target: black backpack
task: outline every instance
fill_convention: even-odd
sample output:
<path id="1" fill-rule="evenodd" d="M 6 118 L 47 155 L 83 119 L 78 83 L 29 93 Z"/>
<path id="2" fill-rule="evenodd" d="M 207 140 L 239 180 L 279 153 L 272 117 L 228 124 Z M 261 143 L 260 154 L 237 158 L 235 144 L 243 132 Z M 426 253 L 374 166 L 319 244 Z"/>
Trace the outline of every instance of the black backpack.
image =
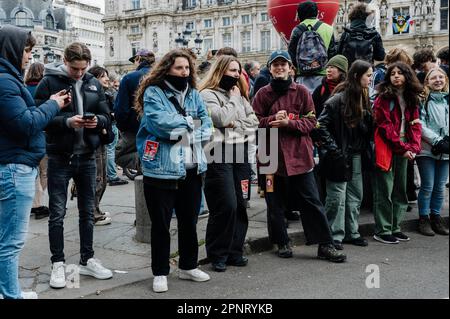
<path id="1" fill-rule="evenodd" d="M 297 46 L 297 51 L 296 60 L 299 73 L 303 75 L 312 75 L 324 69 L 328 61 L 327 49 L 323 40 L 318 31 L 323 22 L 319 21 L 314 26 L 310 25 L 301 24 L 297 27 L 301 33 Z"/>
<path id="2" fill-rule="evenodd" d="M 378 33 L 369 31 L 356 29 L 352 30 L 344 27 L 345 32 L 341 41 L 344 41 L 341 45 L 342 50 L 342 54 L 348 59 L 348 64 L 349 66 L 357 59 L 366 61 L 373 64 L 373 45 L 374 39 Z"/>

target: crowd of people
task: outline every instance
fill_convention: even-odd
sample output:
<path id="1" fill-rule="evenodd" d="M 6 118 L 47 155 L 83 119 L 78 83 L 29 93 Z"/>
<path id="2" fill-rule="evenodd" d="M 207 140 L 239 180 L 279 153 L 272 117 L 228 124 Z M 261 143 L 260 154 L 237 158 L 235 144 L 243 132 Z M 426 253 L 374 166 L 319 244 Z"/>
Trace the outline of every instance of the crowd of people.
<path id="1" fill-rule="evenodd" d="M 268 234 L 280 258 L 293 257 L 286 219 L 301 219 L 308 245 L 318 244 L 317 258 L 339 263 L 345 262 L 344 245 L 368 246 L 369 242 L 359 234 L 358 220 L 364 195 L 372 194 L 376 242 L 395 244 L 411 240 L 400 228 L 410 200 L 418 200 L 419 232 L 425 236 L 448 235 L 449 231 L 441 215 L 449 169 L 449 111 L 448 46 L 436 54 L 430 49 L 419 49 L 412 58 L 404 49 L 393 48 L 386 55 L 380 34 L 365 23 L 373 13 L 364 2 L 354 6 L 349 16 L 351 23 L 338 42 L 334 38 L 333 27 L 317 19 L 317 4 L 308 0 L 298 6 L 299 25 L 293 30 L 288 51 L 278 50 L 269 55 L 266 67 L 253 60 L 243 64 L 234 48 L 223 48 L 202 63 L 190 49 L 174 49 L 157 61 L 153 52 L 141 48 L 130 60 L 138 68 L 118 81 L 103 67 L 90 65 L 92 57 L 87 45 L 75 42 L 65 48 L 63 61 L 44 65 L 37 63 L 27 67 L 36 40 L 29 31 L 10 26 L 0 26 L 0 295 L 9 299 L 36 298 L 37 294 L 21 292 L 18 275 L 20 252 L 24 245 L 31 213 L 38 219 L 49 216 L 49 247 L 52 265 L 50 283 L 51 288 L 65 288 L 64 222 L 69 187 L 77 199 L 79 214 L 80 251 L 80 274 L 103 280 L 112 278 L 113 273 L 94 257 L 93 242 L 94 227 L 112 223 L 110 214 L 99 209 L 105 187 L 127 184 L 117 173 L 117 166 L 143 175 L 144 194 L 151 221 L 151 268 L 154 276 L 153 290 L 159 293 L 168 291 L 171 218 L 177 217 L 179 248 L 178 278 L 200 282 L 210 281 L 210 275 L 198 267 L 197 222 L 201 211 L 209 210 L 205 245 L 212 272 L 225 272 L 229 266 L 244 267 L 249 263 L 244 253 L 251 185 L 257 183 L 267 205 Z M 414 173 L 415 160 L 421 180 L 417 197 Z M 370 176 L 371 193 L 365 191 L 364 176 Z M 43 194 L 48 188 L 49 206 L 43 205 Z M 262 161 L 263 155 L 277 164 L 270 172 L 271 163 Z M 274 152 L 271 143 L 278 144 Z"/>

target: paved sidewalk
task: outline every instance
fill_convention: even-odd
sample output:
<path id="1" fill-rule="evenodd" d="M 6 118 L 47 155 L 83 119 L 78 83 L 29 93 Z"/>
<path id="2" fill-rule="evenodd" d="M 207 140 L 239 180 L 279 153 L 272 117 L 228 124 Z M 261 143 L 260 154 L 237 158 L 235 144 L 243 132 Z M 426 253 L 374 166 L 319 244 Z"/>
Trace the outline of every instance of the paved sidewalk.
<path id="1" fill-rule="evenodd" d="M 98 292 L 149 279 L 152 275 L 150 267 L 150 245 L 136 242 L 134 238 L 135 232 L 134 183 L 130 181 L 129 185 L 107 187 L 101 206 L 101 210 L 110 212 L 113 220 L 112 224 L 104 226 L 95 226 L 94 243 L 95 257 L 101 260 L 104 265 L 114 271 L 114 277 L 109 280 L 97 280 L 91 277 L 81 276 L 79 288 L 66 288 L 57 290 L 49 287 L 49 280 L 51 268 L 48 238 L 48 219 L 36 220 L 32 217 L 30 221 L 29 234 L 21 257 L 20 277 L 23 290 L 33 289 L 38 292 L 40 298 L 50 299 L 65 298 L 78 298 Z M 251 253 L 269 250 L 273 248 L 267 237 L 266 208 L 265 202 L 256 193 L 256 186 L 252 186 L 252 194 L 251 207 L 248 212 L 250 222 L 247 237 L 246 252 Z M 75 200 L 68 202 L 68 209 L 65 221 L 65 246 L 66 264 L 78 265 L 79 257 L 78 217 Z M 373 233 L 373 215 L 367 211 L 363 211 L 360 217 L 360 229 L 362 234 L 366 236 Z M 199 252 L 199 260 L 204 260 L 206 256 L 204 242 L 207 218 L 199 219 L 198 228 L 198 238 L 201 245 Z M 288 231 L 295 244 L 304 244 L 304 238 L 300 222 L 291 222 Z M 416 229 L 417 210 L 414 205 L 413 211 L 407 214 L 404 224 L 404 229 L 410 231 Z M 172 236 L 171 249 L 173 256 L 177 255 L 178 245 L 177 240 L 176 219 L 172 219 L 171 232 Z M 448 190 L 447 188 L 444 215 L 448 217 Z M 177 257 L 172 259 L 173 269 L 176 269 Z M 210 271 L 208 266 L 203 265 L 204 270 Z"/>

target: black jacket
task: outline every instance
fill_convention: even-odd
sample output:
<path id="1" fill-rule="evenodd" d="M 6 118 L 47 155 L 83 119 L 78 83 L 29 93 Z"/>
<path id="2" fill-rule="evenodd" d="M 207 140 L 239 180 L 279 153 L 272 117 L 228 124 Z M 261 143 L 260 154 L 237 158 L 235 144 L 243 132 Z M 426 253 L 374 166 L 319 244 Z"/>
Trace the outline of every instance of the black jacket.
<path id="1" fill-rule="evenodd" d="M 258 76 L 256 77 L 253 90 L 253 96 L 256 96 L 257 92 L 263 87 L 269 84 L 271 80 L 272 77 L 269 69 L 267 68 L 269 67 L 264 67 L 260 72 Z"/>
<path id="2" fill-rule="evenodd" d="M 81 89 L 83 96 L 83 104 L 84 112 L 90 112 L 96 114 L 98 119 L 98 126 L 94 129 L 84 129 L 84 133 L 83 137 L 84 141 L 93 153 L 101 144 L 100 137 L 101 132 L 107 129 L 110 123 L 110 113 L 103 89 L 99 81 L 93 75 L 86 73 L 82 79 L 83 83 Z M 68 106 L 62 109 L 54 119 L 49 124 L 45 130 L 47 134 L 47 154 L 53 154 L 68 155 L 73 154 L 73 150 L 75 138 L 75 130 L 67 126 L 67 119 L 77 114 L 76 102 L 77 103 L 76 95 L 73 88 L 72 93 L 72 103 Z M 36 89 L 35 100 L 38 106 L 47 100 L 51 95 L 75 85 L 75 81 L 62 72 L 56 72 L 59 65 L 55 64 L 47 67 L 44 74 L 44 77 Z"/>
<path id="3" fill-rule="evenodd" d="M 325 103 L 331 95 L 331 91 L 326 81 L 326 77 L 325 76 L 322 80 L 322 84 L 315 89 L 312 95 L 315 107 L 316 117 L 319 117 L 322 112 Z"/>
<path id="4" fill-rule="evenodd" d="M 350 181 L 352 178 L 352 158 L 354 154 L 351 147 L 352 141 L 353 130 L 344 123 L 343 112 L 345 105 L 343 91 L 334 95 L 326 101 L 324 108 L 318 120 L 319 124 L 317 130 L 320 137 L 321 145 L 319 149 L 320 163 L 320 171 L 326 178 L 332 181 L 339 182 Z M 368 170 L 372 169 L 373 152 L 371 143 L 373 134 L 373 119 L 371 113 L 366 113 L 358 128 L 358 135 L 364 139 L 364 151 L 361 152 L 363 169 Z"/>
<path id="5" fill-rule="evenodd" d="M 368 28 L 364 20 L 355 20 L 351 22 L 349 30 L 353 32 L 354 31 L 358 31 L 364 33 L 368 38 L 372 38 L 373 51 L 372 53 L 373 61 L 367 61 L 373 64 L 374 60 L 379 61 L 383 61 L 385 57 L 385 51 L 382 40 L 381 35 L 373 28 Z M 348 31 L 344 31 L 340 39 L 337 50 L 337 54 L 343 54 L 344 50 L 344 46 L 346 45 L 346 39 L 349 35 Z M 349 69 L 352 62 L 349 57 L 346 58 L 349 59 Z"/>

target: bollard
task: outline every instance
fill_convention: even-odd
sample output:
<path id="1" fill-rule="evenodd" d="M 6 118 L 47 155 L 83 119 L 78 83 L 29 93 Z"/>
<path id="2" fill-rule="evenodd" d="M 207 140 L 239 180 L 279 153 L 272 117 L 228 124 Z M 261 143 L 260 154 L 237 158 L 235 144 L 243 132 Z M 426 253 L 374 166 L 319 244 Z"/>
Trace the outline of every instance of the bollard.
<path id="1" fill-rule="evenodd" d="M 135 200 L 136 222 L 136 235 L 135 237 L 136 241 L 144 243 L 151 243 L 151 222 L 146 203 L 144 193 L 144 188 L 143 177 L 144 176 L 140 175 L 135 178 L 134 182 L 135 186 Z"/>

